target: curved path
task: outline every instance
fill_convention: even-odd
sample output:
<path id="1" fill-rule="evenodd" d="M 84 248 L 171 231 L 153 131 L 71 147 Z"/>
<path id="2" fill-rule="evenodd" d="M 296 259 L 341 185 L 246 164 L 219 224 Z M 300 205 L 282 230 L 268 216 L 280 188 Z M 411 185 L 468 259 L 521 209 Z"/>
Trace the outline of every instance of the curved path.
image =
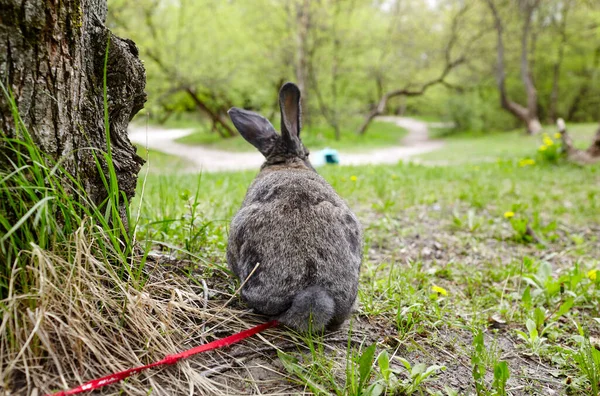
<path id="1" fill-rule="evenodd" d="M 205 147 L 188 145 L 176 142 L 178 138 L 192 133 L 194 129 L 168 129 L 152 126 L 142 126 L 130 125 L 128 133 L 132 142 L 164 153 L 179 156 L 186 160 L 191 165 L 185 170 L 192 171 L 229 171 L 249 169 L 254 169 L 258 170 L 264 159 L 260 153 L 256 152 L 241 153 L 210 149 Z M 441 148 L 443 143 L 439 141 L 429 140 L 427 123 L 406 117 L 378 117 L 381 121 L 393 122 L 397 125 L 408 130 L 408 134 L 402 141 L 403 145 L 377 149 L 360 153 L 353 153 L 339 152 L 340 165 L 384 164 L 393 164 L 411 157 Z"/>

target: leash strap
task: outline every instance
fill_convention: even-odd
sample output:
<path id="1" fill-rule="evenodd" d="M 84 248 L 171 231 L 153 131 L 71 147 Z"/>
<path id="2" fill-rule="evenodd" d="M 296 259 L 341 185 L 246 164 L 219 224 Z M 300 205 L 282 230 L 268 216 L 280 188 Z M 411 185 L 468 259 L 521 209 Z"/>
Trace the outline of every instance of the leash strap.
<path id="1" fill-rule="evenodd" d="M 51 394 L 45 396 L 64 396 L 78 394 L 82 392 L 93 390 L 118 382 L 133 375 L 150 368 L 166 365 L 172 365 L 181 360 L 199 353 L 232 345 L 267 329 L 279 325 L 276 320 L 268 322 L 215 341 L 189 349 L 174 355 L 168 355 L 162 360 L 142 366 L 122 371 L 93 380 L 79 386 L 66 391 L 61 391 Z"/>

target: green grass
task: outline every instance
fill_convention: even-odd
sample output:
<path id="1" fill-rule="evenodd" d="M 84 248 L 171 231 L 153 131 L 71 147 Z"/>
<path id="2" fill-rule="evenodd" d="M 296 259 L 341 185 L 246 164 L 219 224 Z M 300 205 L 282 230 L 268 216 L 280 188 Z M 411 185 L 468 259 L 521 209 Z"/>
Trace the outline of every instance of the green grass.
<path id="1" fill-rule="evenodd" d="M 53 159 L 38 147 L 21 118 L 13 95 L 1 83 L 2 94 L 9 102 L 15 127 L 11 136 L 0 130 L 0 160 L 2 164 L 0 171 L 0 264 L 0 302 L 11 293 L 27 292 L 35 282 L 28 271 L 24 271 L 31 258 L 25 251 L 30 251 L 35 246 L 44 249 L 52 250 L 70 241 L 74 233 L 85 223 L 102 230 L 102 243 L 105 253 L 115 254 L 125 262 L 131 254 L 133 228 L 129 228 L 129 203 L 123 192 L 119 190 L 117 174 L 112 158 L 109 131 L 106 78 L 106 68 L 104 74 L 104 122 L 108 146 L 90 151 L 101 182 L 106 194 L 100 202 L 94 202 L 87 193 L 91 188 L 70 172 L 67 158 Z M 132 268 L 119 269 L 120 276 L 132 276 Z M 21 273 L 17 280 L 13 276 L 19 269 Z M 105 58 L 105 69 L 108 56 L 108 46 Z M 132 281 L 138 281 L 137 277 L 132 277 Z"/>
<path id="2" fill-rule="evenodd" d="M 421 160 L 433 161 L 439 161 L 451 163 L 472 162 L 517 159 L 521 159 L 526 157 L 533 158 L 542 141 L 542 135 L 532 136 L 524 134 L 522 130 L 503 132 L 474 133 L 470 132 L 451 134 L 446 134 L 447 130 L 432 130 L 432 137 L 441 137 L 445 144 L 442 149 L 418 156 Z M 599 124 L 574 124 L 567 127 L 574 141 L 578 148 L 587 148 Z M 557 131 L 555 127 L 545 126 L 543 132 L 552 137 Z"/>
<path id="3" fill-rule="evenodd" d="M 302 141 L 309 149 L 314 150 L 322 149 L 328 147 L 340 150 L 351 151 L 358 151 L 391 146 L 400 144 L 401 140 L 408 132 L 404 129 L 399 127 L 392 123 L 375 121 L 364 136 L 360 136 L 355 133 L 355 129 L 348 129 L 341 132 L 342 137 L 340 141 L 335 141 L 333 128 L 327 127 L 305 127 L 301 133 Z M 177 140 L 178 142 L 191 145 L 202 145 L 210 148 L 231 151 L 246 152 L 256 150 L 239 135 L 233 138 L 223 139 L 218 135 L 209 131 L 206 127 L 201 127 L 191 134 L 183 137 Z"/>
<path id="4" fill-rule="evenodd" d="M 599 268 L 600 192 L 600 166 L 553 165 L 541 163 L 521 168 L 517 160 L 520 156 L 535 155 L 538 144 L 533 138 L 526 151 L 517 138 L 511 146 L 520 153 L 507 160 L 441 167 L 400 164 L 396 166 L 326 167 L 319 171 L 358 214 L 365 228 L 365 255 L 359 295 L 360 308 L 351 325 L 360 345 L 332 345 L 326 338 L 312 337 L 300 341 L 309 349 L 279 355 L 291 384 L 304 384 L 317 393 L 350 394 L 376 394 L 375 390 L 402 391 L 411 393 L 460 394 L 466 389 L 484 395 L 511 394 L 511 389 L 519 389 L 519 394 L 536 394 L 542 385 L 560 392 L 593 395 L 590 381 L 595 379 L 595 362 L 584 341 L 600 331 L 600 324 L 591 318 L 599 318 L 600 279 L 593 280 L 589 272 Z M 256 172 L 148 176 L 139 237 L 188 250 L 190 254 L 224 266 L 228 225 Z M 539 243 L 528 241 L 515 224 L 517 220 L 529 225 L 539 238 Z M 474 139 L 456 138 L 466 142 L 474 140 L 497 141 L 499 134 Z M 389 370 L 377 360 L 384 353 L 390 356 Z M 473 144 L 488 153 L 498 153 L 481 142 Z M 366 345 L 376 344 L 375 358 Z M 229 289 L 234 291 L 239 283 L 231 279 Z M 503 216 L 508 211 L 516 213 L 512 220 Z M 581 128 L 581 135 L 589 136 L 588 127 Z M 279 388 L 260 388 L 265 391 Z"/>

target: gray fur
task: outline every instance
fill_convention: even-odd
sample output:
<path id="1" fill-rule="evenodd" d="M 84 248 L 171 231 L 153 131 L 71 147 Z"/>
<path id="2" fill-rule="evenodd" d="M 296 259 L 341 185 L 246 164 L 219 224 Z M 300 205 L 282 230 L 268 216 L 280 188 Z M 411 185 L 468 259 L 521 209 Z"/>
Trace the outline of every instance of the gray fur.
<path id="1" fill-rule="evenodd" d="M 273 141 L 269 135 L 269 148 L 260 150 L 267 157 L 260 172 L 249 188 L 241 208 L 231 222 L 227 255 L 228 264 L 237 277 L 246 282 L 241 291 L 242 298 L 257 312 L 274 318 L 298 331 L 316 331 L 337 326 L 344 322 L 350 314 L 357 296 L 359 272 L 362 260 L 362 230 L 357 218 L 329 184 L 315 172 L 308 160 L 308 151 L 299 140 L 299 119 L 288 121 L 288 140 L 279 136 Z M 282 108 L 282 114 L 299 114 L 299 92 L 295 85 L 288 83 L 281 88 L 280 99 L 282 106 L 298 106 L 294 109 Z M 259 131 L 239 131 L 251 143 L 264 148 L 264 144 L 250 141 L 249 137 L 265 140 Z M 233 121 L 236 126 L 249 127 L 264 123 L 248 121 L 248 112 L 244 112 L 245 123 Z M 290 92 L 297 95 L 297 100 L 290 104 L 290 100 L 283 100 Z M 239 111 L 229 112 L 233 119 Z M 255 268 L 253 275 L 247 279 Z"/>

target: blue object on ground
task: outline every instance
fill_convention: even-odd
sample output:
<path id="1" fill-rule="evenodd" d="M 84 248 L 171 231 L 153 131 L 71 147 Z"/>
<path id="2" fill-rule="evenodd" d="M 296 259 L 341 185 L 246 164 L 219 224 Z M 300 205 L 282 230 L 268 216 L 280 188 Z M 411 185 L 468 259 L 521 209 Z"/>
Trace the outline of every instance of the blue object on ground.
<path id="1" fill-rule="evenodd" d="M 330 148 L 326 148 L 313 154 L 312 158 L 313 157 L 311 161 L 314 166 L 321 166 L 327 164 L 339 164 L 339 156 L 338 151 Z"/>

